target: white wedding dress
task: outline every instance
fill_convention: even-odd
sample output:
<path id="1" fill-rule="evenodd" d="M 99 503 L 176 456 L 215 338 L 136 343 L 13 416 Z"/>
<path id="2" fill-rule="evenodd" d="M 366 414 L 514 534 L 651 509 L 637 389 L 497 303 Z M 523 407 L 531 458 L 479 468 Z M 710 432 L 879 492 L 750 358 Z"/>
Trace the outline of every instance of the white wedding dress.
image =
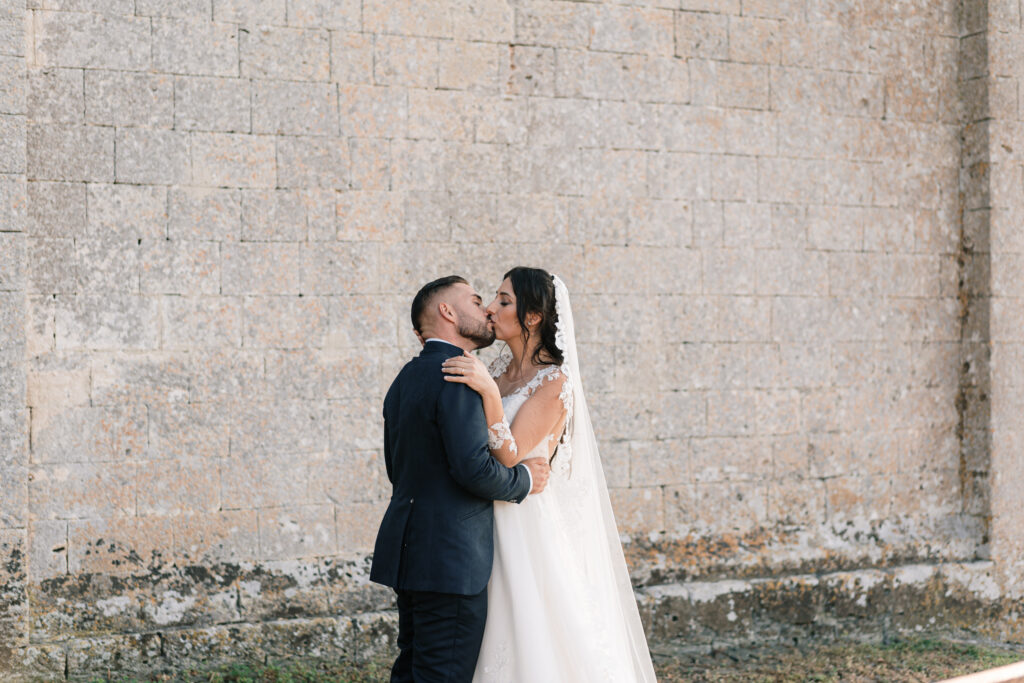
<path id="1" fill-rule="evenodd" d="M 507 426 L 541 383 L 565 380 L 560 394 L 567 416 L 565 432 L 550 435 L 524 457 L 548 456 L 558 446 L 547 488 L 519 504 L 494 502 L 494 564 L 488 588 L 488 612 L 481 650 L 473 679 L 474 683 L 623 683 L 656 681 L 655 675 L 617 533 L 586 404 L 580 385 L 571 313 L 564 285 L 556 276 L 560 347 L 566 356 L 564 365 L 543 367 L 527 385 L 502 398 L 506 422 L 502 435 L 512 438 Z M 498 377 L 508 365 L 508 356 L 492 364 L 491 373 Z"/>

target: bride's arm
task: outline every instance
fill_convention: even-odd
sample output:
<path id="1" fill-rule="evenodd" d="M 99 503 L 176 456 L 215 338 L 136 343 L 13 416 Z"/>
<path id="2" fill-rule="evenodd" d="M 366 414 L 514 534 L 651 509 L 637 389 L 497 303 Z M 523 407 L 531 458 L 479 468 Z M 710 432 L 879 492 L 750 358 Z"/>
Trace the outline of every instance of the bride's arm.
<path id="1" fill-rule="evenodd" d="M 447 359 L 442 367 L 447 381 L 467 384 L 481 395 L 488 427 L 491 453 L 501 464 L 510 467 L 520 462 L 542 441 L 552 438 L 554 430 L 564 418 L 565 410 L 560 396 L 564 378 L 561 373 L 556 371 L 546 378 L 519 410 L 511 426 L 505 418 L 500 393 L 494 380 L 476 357 L 467 355 Z"/>

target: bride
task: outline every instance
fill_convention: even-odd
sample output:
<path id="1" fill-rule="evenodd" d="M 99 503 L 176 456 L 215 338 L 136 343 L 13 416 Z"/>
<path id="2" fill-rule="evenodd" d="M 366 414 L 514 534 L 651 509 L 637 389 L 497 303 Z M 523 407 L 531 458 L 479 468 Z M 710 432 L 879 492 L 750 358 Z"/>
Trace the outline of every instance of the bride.
<path id="1" fill-rule="evenodd" d="M 567 289 L 561 280 L 540 269 L 517 267 L 506 273 L 493 302 L 486 308 L 497 338 L 508 345 L 489 370 L 469 353 L 446 360 L 444 367 L 447 381 L 464 383 L 481 394 L 489 428 L 491 454 L 507 467 L 538 454 L 551 458 L 551 474 L 546 492 L 529 497 L 520 505 L 494 502 L 494 564 L 487 592 L 487 621 L 473 680 L 477 683 L 570 683 L 655 681 L 655 675 L 624 559 L 580 379 L 573 324 Z"/>

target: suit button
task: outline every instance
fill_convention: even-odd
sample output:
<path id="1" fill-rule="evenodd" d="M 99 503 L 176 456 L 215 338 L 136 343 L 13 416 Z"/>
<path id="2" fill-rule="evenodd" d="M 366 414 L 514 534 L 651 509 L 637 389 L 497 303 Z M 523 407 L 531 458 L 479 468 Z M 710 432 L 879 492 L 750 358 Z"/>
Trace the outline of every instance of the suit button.
<path id="1" fill-rule="evenodd" d="M 410 498 L 409 503 L 412 504 L 414 503 L 414 498 Z"/>

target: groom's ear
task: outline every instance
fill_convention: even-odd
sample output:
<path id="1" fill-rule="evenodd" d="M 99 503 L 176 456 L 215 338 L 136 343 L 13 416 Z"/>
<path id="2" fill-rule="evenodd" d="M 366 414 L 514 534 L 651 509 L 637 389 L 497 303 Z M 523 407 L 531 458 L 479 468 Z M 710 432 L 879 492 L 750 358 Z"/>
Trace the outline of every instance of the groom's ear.
<path id="1" fill-rule="evenodd" d="M 453 307 L 448 302 L 439 302 L 437 311 L 440 317 L 451 322 L 456 322 L 456 315 Z"/>

